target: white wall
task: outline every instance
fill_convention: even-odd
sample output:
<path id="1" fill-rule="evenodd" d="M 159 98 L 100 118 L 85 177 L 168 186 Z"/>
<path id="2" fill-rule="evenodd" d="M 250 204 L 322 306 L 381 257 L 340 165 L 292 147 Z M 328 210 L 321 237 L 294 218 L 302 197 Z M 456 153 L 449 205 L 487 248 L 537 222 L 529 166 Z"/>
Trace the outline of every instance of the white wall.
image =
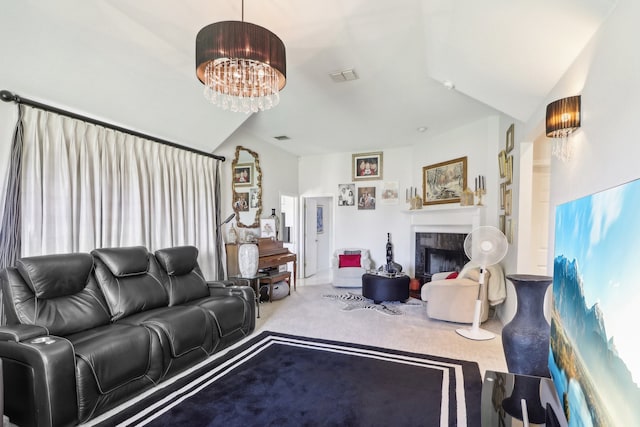
<path id="1" fill-rule="evenodd" d="M 239 129 L 214 151 L 215 154 L 225 156 L 227 160 L 225 161 L 221 170 L 221 185 L 222 217 L 226 217 L 232 213 L 231 164 L 235 155 L 236 146 L 240 145 L 254 151 L 258 154 L 262 175 L 262 200 L 263 208 L 261 216 L 265 218 L 271 215 L 271 210 L 276 208 L 276 214 L 280 217 L 280 194 L 298 195 L 298 161 L 297 157 L 255 137 L 249 133 Z"/>
<path id="2" fill-rule="evenodd" d="M 499 176 L 497 158 L 499 150 L 503 148 L 506 129 L 514 121 L 498 116 L 469 124 L 444 134 L 433 136 L 425 135 L 425 143 L 412 147 L 387 149 L 381 148 L 383 152 L 383 179 L 374 181 L 358 181 L 355 186 L 376 186 L 376 195 L 380 195 L 383 181 L 398 181 L 401 201 L 396 205 L 381 205 L 379 196 L 376 210 L 358 210 L 357 207 L 335 206 L 334 248 L 349 247 L 362 247 L 370 249 L 376 267 L 385 263 L 386 232 L 391 233 L 394 247 L 394 259 L 413 275 L 414 268 L 414 255 L 411 251 L 411 215 L 405 202 L 405 189 L 411 187 L 422 188 L 422 167 L 460 157 L 467 156 L 468 187 L 473 188 L 475 176 L 481 174 L 486 177 L 487 194 L 484 199 L 486 224 L 498 226 L 498 204 Z M 320 196 L 332 193 L 337 201 L 338 184 L 353 183 L 351 165 L 353 152 L 303 157 L 299 160 L 299 184 L 300 194 L 306 196 Z"/>
<path id="3" fill-rule="evenodd" d="M 550 236 L 548 273 L 552 275 L 553 261 L 554 210 L 557 205 L 640 177 L 638 162 L 640 147 L 637 135 L 637 118 L 640 113 L 640 51 L 637 47 L 637 41 L 640 37 L 640 28 L 637 24 L 640 13 L 640 2 L 633 0 L 619 0 L 617 6 L 593 38 L 530 121 L 526 123 L 525 130 L 532 141 L 538 135 L 546 104 L 556 99 L 582 94 L 582 127 L 569 138 L 574 145 L 574 156 L 567 164 L 553 158 L 551 165 L 551 180 L 549 232 Z"/>

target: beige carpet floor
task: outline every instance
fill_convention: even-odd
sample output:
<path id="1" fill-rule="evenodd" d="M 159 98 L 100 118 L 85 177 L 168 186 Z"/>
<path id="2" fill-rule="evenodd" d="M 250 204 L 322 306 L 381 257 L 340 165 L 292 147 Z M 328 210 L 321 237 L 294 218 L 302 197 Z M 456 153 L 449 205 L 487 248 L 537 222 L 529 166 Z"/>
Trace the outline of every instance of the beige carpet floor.
<path id="1" fill-rule="evenodd" d="M 473 361 L 478 362 L 482 375 L 487 370 L 507 372 L 500 334 L 502 323 L 496 319 L 489 319 L 481 327 L 497 334 L 495 338 L 487 341 L 475 341 L 464 338 L 454 331 L 458 328 L 471 326 L 433 320 L 427 318 L 425 302 L 414 305 L 407 304 L 402 307 L 403 315 L 388 315 L 372 310 L 362 309 L 347 311 L 342 311 L 343 303 L 322 296 L 349 292 L 362 293 L 360 288 L 334 288 L 330 283 L 329 273 L 320 273 L 312 278 L 299 280 L 296 291 L 291 290 L 291 295 L 277 301 L 260 303 L 261 316 L 256 322 L 256 333 L 267 330 L 310 337 L 348 342 Z"/>

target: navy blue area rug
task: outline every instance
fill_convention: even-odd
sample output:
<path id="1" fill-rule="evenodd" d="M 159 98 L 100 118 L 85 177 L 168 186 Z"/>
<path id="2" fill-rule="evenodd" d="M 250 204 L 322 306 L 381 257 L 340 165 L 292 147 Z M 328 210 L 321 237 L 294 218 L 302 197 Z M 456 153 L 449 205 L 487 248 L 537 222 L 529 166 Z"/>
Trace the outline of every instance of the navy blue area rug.
<path id="1" fill-rule="evenodd" d="M 100 420 L 99 425 L 200 426 L 466 426 L 480 426 L 480 411 L 481 377 L 477 363 L 348 343 L 315 339 L 269 332 L 263 332 L 222 356 L 212 359 L 177 380 L 158 389 L 106 419 Z"/>

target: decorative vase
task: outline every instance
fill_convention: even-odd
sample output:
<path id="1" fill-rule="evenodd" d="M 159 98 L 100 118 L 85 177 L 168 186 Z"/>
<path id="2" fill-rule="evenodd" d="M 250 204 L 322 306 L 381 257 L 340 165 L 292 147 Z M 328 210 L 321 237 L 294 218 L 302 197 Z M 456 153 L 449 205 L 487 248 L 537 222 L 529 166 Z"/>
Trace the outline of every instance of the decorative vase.
<path id="1" fill-rule="evenodd" d="M 547 276 L 514 274 L 506 277 L 513 283 L 517 297 L 517 311 L 512 321 L 505 325 L 502 331 L 502 339 L 504 352 L 509 372 L 519 374 L 543 377 L 549 377 L 548 361 L 550 326 L 545 319 L 543 310 L 545 293 L 553 278 Z"/>
<path id="2" fill-rule="evenodd" d="M 240 273 L 243 278 L 250 278 L 255 277 L 258 270 L 259 252 L 257 244 L 245 243 L 240 245 L 238 249 L 238 262 Z"/>

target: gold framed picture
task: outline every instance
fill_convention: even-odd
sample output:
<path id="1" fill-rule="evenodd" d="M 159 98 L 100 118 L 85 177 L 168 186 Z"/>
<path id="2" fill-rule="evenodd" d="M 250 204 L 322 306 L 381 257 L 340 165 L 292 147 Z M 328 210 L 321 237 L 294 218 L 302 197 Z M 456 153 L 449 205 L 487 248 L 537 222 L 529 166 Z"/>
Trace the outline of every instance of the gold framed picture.
<path id="1" fill-rule="evenodd" d="M 428 205 L 450 203 L 460 203 L 462 193 L 467 186 L 467 156 L 439 163 L 423 167 L 423 205 Z"/>
<path id="2" fill-rule="evenodd" d="M 512 123 L 509 127 L 506 132 L 506 142 L 505 147 L 506 149 L 506 153 L 509 153 L 513 150 L 514 146 L 514 124 Z"/>
<path id="3" fill-rule="evenodd" d="M 507 156 L 505 166 L 506 177 L 505 175 L 506 180 L 506 184 L 511 184 L 513 179 L 513 156 Z"/>
<path id="4" fill-rule="evenodd" d="M 506 151 L 502 149 L 499 153 L 498 158 L 499 171 L 501 179 L 506 177 L 506 162 L 507 164 L 506 155 Z"/>
<path id="5" fill-rule="evenodd" d="M 353 181 L 376 180 L 382 179 L 383 156 L 383 152 L 373 152 L 369 153 L 352 154 L 352 177 Z"/>
<path id="6" fill-rule="evenodd" d="M 242 164 L 235 164 L 233 172 L 233 184 L 238 187 L 243 186 L 253 186 L 254 176 L 254 167 L 253 163 L 246 163 Z"/>
<path id="7" fill-rule="evenodd" d="M 505 215 L 510 216 L 512 213 L 512 192 L 510 188 L 505 190 L 504 205 Z"/>

